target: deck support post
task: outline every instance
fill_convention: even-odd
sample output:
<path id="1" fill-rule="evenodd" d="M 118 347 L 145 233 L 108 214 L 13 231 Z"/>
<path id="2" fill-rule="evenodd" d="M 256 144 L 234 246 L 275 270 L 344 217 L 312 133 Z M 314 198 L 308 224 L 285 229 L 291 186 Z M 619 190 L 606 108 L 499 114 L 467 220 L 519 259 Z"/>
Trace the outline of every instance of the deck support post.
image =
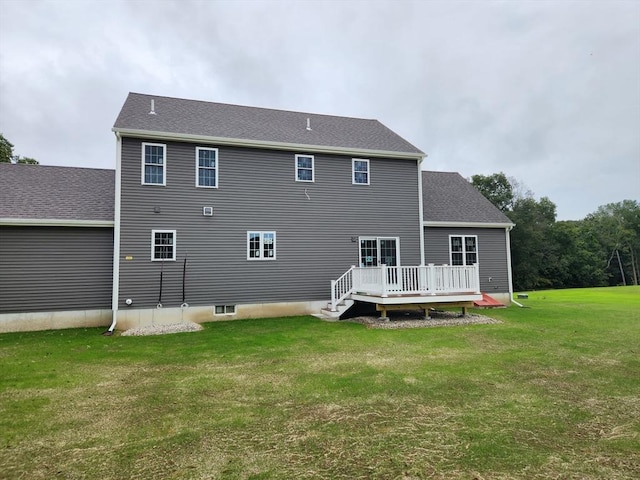
<path id="1" fill-rule="evenodd" d="M 388 273 L 387 266 L 386 264 L 382 264 L 381 267 L 381 288 L 382 292 L 381 293 L 381 297 L 388 297 L 387 288 L 387 277 Z"/>

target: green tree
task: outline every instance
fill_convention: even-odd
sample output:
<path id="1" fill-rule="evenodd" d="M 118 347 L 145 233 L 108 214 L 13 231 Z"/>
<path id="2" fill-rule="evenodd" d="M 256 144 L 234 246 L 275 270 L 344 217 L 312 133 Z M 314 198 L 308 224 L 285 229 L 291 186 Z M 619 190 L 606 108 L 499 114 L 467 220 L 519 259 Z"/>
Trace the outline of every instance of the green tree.
<path id="1" fill-rule="evenodd" d="M 504 212 L 513 207 L 515 199 L 512 183 L 503 172 L 487 176 L 483 175 L 473 175 L 470 182 L 489 200 L 499 209 Z"/>
<path id="2" fill-rule="evenodd" d="M 548 197 L 543 197 L 538 201 L 530 197 L 515 200 L 512 211 L 505 212 L 516 225 L 511 234 L 513 281 L 515 290 L 526 290 L 540 288 L 551 287 L 552 281 L 545 276 L 545 262 L 552 257 L 553 247 L 549 242 L 550 232 L 556 218 L 556 206 Z"/>
<path id="3" fill-rule="evenodd" d="M 597 211 L 585 217 L 585 222 L 592 234 L 597 238 L 600 247 L 599 254 L 600 265 L 609 275 L 609 283 L 613 285 L 622 284 L 631 284 L 638 285 L 640 273 L 639 263 L 640 251 L 640 205 L 638 201 L 632 200 L 623 200 L 622 202 L 612 203 L 599 207 Z"/>
<path id="4" fill-rule="evenodd" d="M 11 163 L 13 156 L 13 151 L 14 145 L 5 138 L 3 134 L 0 133 L 0 163 Z"/>
<path id="5" fill-rule="evenodd" d="M 38 160 L 28 157 L 22 157 L 19 155 L 14 154 L 13 150 L 14 146 L 11 142 L 6 139 L 3 134 L 0 133 L 0 163 L 6 163 L 29 164 L 39 164 Z"/>

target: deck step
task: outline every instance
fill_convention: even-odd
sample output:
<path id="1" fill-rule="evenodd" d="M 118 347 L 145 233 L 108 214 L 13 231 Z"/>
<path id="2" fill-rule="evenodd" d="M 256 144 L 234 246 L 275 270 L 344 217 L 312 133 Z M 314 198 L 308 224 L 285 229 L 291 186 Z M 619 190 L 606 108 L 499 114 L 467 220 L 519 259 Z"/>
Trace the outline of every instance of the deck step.
<path id="1" fill-rule="evenodd" d="M 323 318 L 329 320 L 339 320 L 340 316 L 346 312 L 350 308 L 354 305 L 354 301 L 346 298 L 343 302 L 337 305 L 337 309 L 335 312 L 331 310 L 331 305 L 332 304 L 328 303 L 326 308 L 323 308 L 319 314 L 313 315 L 319 318 Z"/>
<path id="2" fill-rule="evenodd" d="M 474 306 L 478 307 L 487 308 L 496 308 L 505 307 L 505 305 L 489 295 L 483 292 L 482 295 L 482 300 L 478 300 L 474 301 Z"/>

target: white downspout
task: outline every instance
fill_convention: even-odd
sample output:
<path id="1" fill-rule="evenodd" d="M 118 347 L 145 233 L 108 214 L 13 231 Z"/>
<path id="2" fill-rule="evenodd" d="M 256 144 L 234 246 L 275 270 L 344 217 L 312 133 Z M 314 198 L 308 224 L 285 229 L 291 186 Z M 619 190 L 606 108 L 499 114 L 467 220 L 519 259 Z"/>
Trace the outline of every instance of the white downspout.
<path id="1" fill-rule="evenodd" d="M 114 237 L 113 260 L 112 306 L 112 323 L 107 332 L 113 333 L 116 326 L 119 300 L 119 274 L 120 252 L 120 218 L 121 196 L 121 168 L 122 140 L 119 133 L 115 132 L 117 141 L 116 154 L 115 194 L 114 217 Z"/>
<path id="2" fill-rule="evenodd" d="M 510 301 L 511 301 L 517 304 L 515 305 L 522 306 L 513 299 L 513 292 L 512 269 L 511 255 L 510 242 L 510 232 L 514 227 L 516 225 L 512 225 L 505 228 L 506 249 L 507 259 L 508 277 L 509 295 Z"/>
<path id="3" fill-rule="evenodd" d="M 420 231 L 420 237 L 419 235 L 420 245 L 420 266 L 425 266 L 425 253 L 424 230 L 423 200 L 423 196 L 422 173 L 421 166 L 424 159 L 427 155 L 425 153 L 425 156 L 417 160 L 418 174 L 418 184 L 419 206 L 419 221 L 418 223 Z"/>

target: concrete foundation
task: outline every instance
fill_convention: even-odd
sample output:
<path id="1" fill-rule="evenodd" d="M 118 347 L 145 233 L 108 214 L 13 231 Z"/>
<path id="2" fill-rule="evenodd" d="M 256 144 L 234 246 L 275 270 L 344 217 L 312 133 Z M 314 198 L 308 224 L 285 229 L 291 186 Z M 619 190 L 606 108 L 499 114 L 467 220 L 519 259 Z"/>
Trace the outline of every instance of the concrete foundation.
<path id="1" fill-rule="evenodd" d="M 172 324 L 188 321 L 196 323 L 242 319 L 280 317 L 315 314 L 327 305 L 327 300 L 323 301 L 269 303 L 236 305 L 235 314 L 215 314 L 215 306 L 192 306 L 186 307 L 142 309 L 130 308 L 123 308 L 118 311 L 116 329 L 123 330 L 138 327 Z"/>
<path id="2" fill-rule="evenodd" d="M 110 308 L 101 310 L 56 311 L 52 312 L 36 312 L 6 313 L 0 314 L 0 333 L 32 331 L 48 330 L 72 328 L 82 328 L 108 326 L 110 325 L 112 316 Z"/>

